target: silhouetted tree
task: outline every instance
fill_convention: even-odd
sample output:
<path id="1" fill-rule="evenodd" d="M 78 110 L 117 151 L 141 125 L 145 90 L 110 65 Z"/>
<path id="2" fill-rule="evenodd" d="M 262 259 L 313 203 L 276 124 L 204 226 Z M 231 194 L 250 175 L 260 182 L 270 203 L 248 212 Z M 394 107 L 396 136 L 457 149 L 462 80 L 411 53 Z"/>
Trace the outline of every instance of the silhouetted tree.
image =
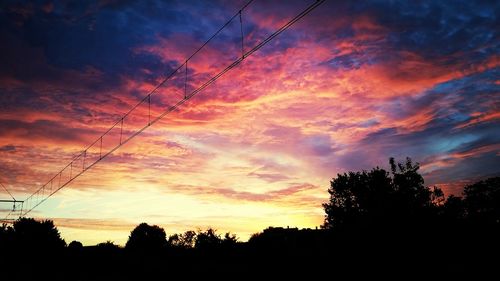
<path id="1" fill-rule="evenodd" d="M 455 222 L 460 221 L 466 218 L 466 213 L 465 206 L 464 202 L 461 197 L 453 196 L 455 195 L 450 195 L 446 200 L 442 206 L 441 209 L 441 214 L 445 221 L 450 222 Z"/>
<path id="2" fill-rule="evenodd" d="M 158 226 L 154 225 L 149 225 L 146 223 L 141 223 L 133 230 L 132 230 L 128 240 L 125 247 L 126 249 L 136 251 L 156 251 L 165 248 L 167 244 L 166 235 L 164 229 Z"/>
<path id="3" fill-rule="evenodd" d="M 122 248 L 118 245 L 117 245 L 112 241 L 108 240 L 108 241 L 97 244 L 96 247 L 102 250 L 111 251 L 118 250 Z"/>
<path id="4" fill-rule="evenodd" d="M 58 229 L 54 226 L 53 221 L 49 220 L 38 221 L 31 218 L 21 218 L 13 223 L 13 228 L 15 243 L 20 247 L 26 247 L 34 249 L 42 248 L 45 249 L 50 249 L 54 251 L 63 249 L 66 245 L 65 241 L 60 236 Z"/>
<path id="5" fill-rule="evenodd" d="M 4 238 L 12 232 L 12 228 L 8 226 L 6 225 L 8 224 L 3 223 L 0 227 L 0 238 Z"/>
<path id="6" fill-rule="evenodd" d="M 75 241 L 70 242 L 67 247 L 68 253 L 72 256 L 70 257 L 74 259 L 77 258 L 81 258 L 82 254 L 83 254 L 84 250 L 82 243 L 74 240 Z"/>
<path id="7" fill-rule="evenodd" d="M 120 259 L 122 252 L 123 254 L 123 249 L 121 246 L 117 245 L 112 241 L 108 241 L 100 243 L 93 247 L 92 252 L 95 257 L 97 262 L 99 263 L 98 268 L 106 268 L 108 263 L 117 263 Z"/>
<path id="8" fill-rule="evenodd" d="M 205 232 L 201 231 L 198 233 L 196 239 L 195 244 L 195 248 L 198 249 L 204 249 L 202 250 L 211 249 L 215 249 L 219 247 L 222 243 L 223 240 L 221 239 L 220 235 L 215 232 L 217 231 L 211 228 L 210 228 L 205 231 Z"/>
<path id="9" fill-rule="evenodd" d="M 438 206 L 442 206 L 446 201 L 446 197 L 445 199 L 444 193 L 441 189 L 435 186 L 434 186 L 431 192 L 431 201 L 433 205 Z"/>
<path id="10" fill-rule="evenodd" d="M 181 248 L 185 248 L 183 247 L 183 243 L 181 241 L 181 235 L 183 234 L 178 234 L 176 233 L 168 237 L 167 244 L 170 246 Z"/>
<path id="11" fill-rule="evenodd" d="M 185 233 L 181 234 L 175 234 L 169 237 L 168 242 L 169 245 L 174 247 L 186 249 L 189 249 L 194 247 L 196 238 L 196 232 L 194 231 L 186 231 Z"/>
<path id="12" fill-rule="evenodd" d="M 78 241 L 75 240 L 70 243 L 69 242 L 68 249 L 73 250 L 81 250 L 83 247 L 82 243 Z"/>
<path id="13" fill-rule="evenodd" d="M 223 244 L 232 245 L 236 244 L 238 241 L 238 239 L 236 235 L 229 232 L 225 233 L 223 243 Z"/>
<path id="14" fill-rule="evenodd" d="M 394 187 L 395 203 L 398 203 L 399 211 L 404 211 L 408 214 L 414 214 L 434 205 L 432 198 L 433 192 L 429 188 L 424 186 L 424 179 L 418 172 L 419 168 L 420 168 L 418 163 L 413 164 L 410 158 L 407 157 L 405 164 L 399 163 L 396 164 L 394 158 L 390 158 L 389 160 L 393 177 L 392 181 Z M 441 194 L 443 193 L 438 188 L 434 187 L 434 192 Z"/>
<path id="15" fill-rule="evenodd" d="M 297 234 L 300 231 L 296 228 L 270 227 L 259 233 L 253 233 L 248 242 L 248 243 L 254 247 L 263 249 L 268 250 L 274 250 L 283 251 L 288 248 L 292 248 L 295 243 Z"/>
<path id="16" fill-rule="evenodd" d="M 387 202 L 390 201 L 392 191 L 391 180 L 386 171 L 377 167 L 371 171 L 352 172 L 341 174 L 331 181 L 331 186 L 328 192 L 330 195 L 330 202 L 323 205 L 326 215 L 324 226 L 327 228 L 338 227 L 358 221 L 367 214 L 375 215 L 375 212 L 379 212 L 388 206 Z"/>
<path id="17" fill-rule="evenodd" d="M 390 157 L 391 175 L 383 169 L 376 167 L 370 171 L 354 172 L 339 174 L 331 182 L 331 186 L 328 190 L 331 200 L 323 205 L 326 215 L 323 227 L 330 228 L 362 223 L 371 223 L 383 221 L 391 221 L 402 218 L 418 217 L 428 213 L 434 209 L 443 195 L 441 190 L 435 186 L 432 190 L 424 185 L 424 180 L 418 172 L 420 165 L 412 163 L 411 159 L 407 158 L 405 164 L 397 163 Z"/>
<path id="18" fill-rule="evenodd" d="M 500 177 L 496 177 L 481 181 L 465 187 L 463 192 L 464 196 L 464 202 L 467 218 L 478 222 L 492 224 L 500 224 Z"/>
<path id="19" fill-rule="evenodd" d="M 13 237 L 13 228 L 4 223 L 0 227 L 0 251 L 4 252 L 12 247 L 14 235 Z"/>
<path id="20" fill-rule="evenodd" d="M 221 244 L 222 248 L 223 249 L 227 251 L 229 250 L 233 250 L 237 245 L 238 243 L 238 239 L 236 235 L 229 232 L 225 233 L 225 234 Z"/>

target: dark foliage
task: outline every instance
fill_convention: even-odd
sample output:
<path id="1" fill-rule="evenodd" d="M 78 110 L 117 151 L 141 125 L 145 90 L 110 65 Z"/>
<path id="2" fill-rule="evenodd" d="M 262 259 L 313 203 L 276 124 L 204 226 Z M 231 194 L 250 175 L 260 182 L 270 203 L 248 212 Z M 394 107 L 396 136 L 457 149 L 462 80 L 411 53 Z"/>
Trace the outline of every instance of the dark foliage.
<path id="1" fill-rule="evenodd" d="M 209 228 L 205 231 L 200 231 L 196 234 L 194 248 L 203 251 L 208 251 L 227 250 L 235 247 L 238 243 L 236 235 L 229 233 L 225 233 L 224 237 L 217 233 L 216 229 Z"/>
<path id="2" fill-rule="evenodd" d="M 195 242 L 195 248 L 200 249 L 207 250 L 217 248 L 222 244 L 222 240 L 220 236 L 216 232 L 216 230 L 210 228 L 204 232 L 199 232 L 197 235 Z"/>
<path id="3" fill-rule="evenodd" d="M 441 214 L 443 218 L 447 221 L 452 222 L 457 222 L 465 219 L 466 217 L 466 210 L 465 205 L 461 197 L 457 197 L 453 195 L 450 195 L 446 200 L 444 204 L 441 209 Z"/>
<path id="4" fill-rule="evenodd" d="M 133 251 L 144 251 L 148 252 L 155 251 L 159 251 L 163 249 L 167 246 L 166 234 L 163 228 L 155 225 L 149 225 L 146 223 L 141 223 L 132 231 L 126 244 L 125 249 Z"/>
<path id="5" fill-rule="evenodd" d="M 425 186 L 422 176 L 418 173 L 419 165 L 413 163 L 409 157 L 404 164 L 396 163 L 392 157 L 390 161 L 391 173 L 378 167 L 370 171 L 354 172 L 339 174 L 331 182 L 331 186 L 328 190 L 330 201 L 323 205 L 326 215 L 323 227 L 329 229 L 347 227 L 355 225 L 382 224 L 397 222 L 414 222 L 421 219 L 427 218 L 435 213 L 443 195 L 442 191 L 436 187 L 432 189 Z"/>
<path id="6" fill-rule="evenodd" d="M 83 247 L 82 243 L 78 241 L 72 241 L 70 244 L 69 242 L 68 249 L 72 250 L 77 251 L 81 250 Z"/>
<path id="7" fill-rule="evenodd" d="M 34 280 L 38 279 L 63 280 L 145 280 L 167 276 L 202 278 L 209 276 L 223 276 L 253 279 L 273 278 L 290 279 L 302 276 L 308 279 L 329 277 L 347 279 L 389 277 L 403 279 L 454 278 L 482 279 L 496 274 L 499 262 L 500 242 L 499 210 L 500 178 L 493 178 L 464 187 L 463 197 L 451 196 L 446 199 L 439 188 L 425 186 L 417 164 L 408 159 L 402 164 L 390 159 L 390 172 L 378 167 L 368 171 L 342 173 L 332 180 L 329 190 L 330 200 L 324 206 L 326 215 L 323 229 L 306 229 L 271 227 L 253 235 L 248 242 L 242 243 L 231 233 L 220 234 L 214 229 L 191 231 L 167 236 L 161 227 L 142 223 L 132 230 L 125 249 L 109 241 L 93 246 L 82 246 L 80 242 L 74 240 L 66 247 L 52 221 L 38 221 L 31 219 L 22 219 L 10 226 L 0 226 L 0 263 L 9 269 L 3 276 L 8 280 Z"/>
<path id="8" fill-rule="evenodd" d="M 66 245 L 65 241 L 60 237 L 60 233 L 51 220 L 38 221 L 31 218 L 22 218 L 14 222 L 12 230 L 14 243 L 17 247 L 25 249 L 33 249 L 57 251 L 63 249 Z"/>
<path id="9" fill-rule="evenodd" d="M 175 234 L 169 237 L 168 242 L 169 246 L 176 248 L 185 249 L 191 249 L 194 247 L 196 240 L 197 235 L 195 231 L 186 231 L 185 233 L 181 234 Z"/>
<path id="10" fill-rule="evenodd" d="M 483 223 L 500 225 L 500 176 L 495 178 L 491 178 L 465 187 L 464 192 L 464 206 L 468 218 Z"/>

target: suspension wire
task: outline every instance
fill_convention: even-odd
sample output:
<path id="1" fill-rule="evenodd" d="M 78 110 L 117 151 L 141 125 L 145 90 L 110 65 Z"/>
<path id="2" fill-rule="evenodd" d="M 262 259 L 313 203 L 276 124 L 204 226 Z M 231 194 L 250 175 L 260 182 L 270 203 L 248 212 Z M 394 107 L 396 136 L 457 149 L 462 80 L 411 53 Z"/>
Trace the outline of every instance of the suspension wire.
<path id="1" fill-rule="evenodd" d="M 10 210 L 8 214 L 2 219 L 0 221 L 5 222 L 9 221 L 9 219 L 8 219 L 12 212 L 13 213 L 15 209 L 14 207 L 12 210 Z"/>
<path id="2" fill-rule="evenodd" d="M 0 182 L 0 184 L 2 187 L 9 195 L 13 200 L 16 200 L 10 191 L 6 188 L 2 182 Z"/>
<path id="3" fill-rule="evenodd" d="M 21 203 L 21 208 L 19 214 L 22 214 L 22 205 L 23 201 L 18 201 L 9 190 L 8 190 L 4 184 L 0 181 L 0 185 L 9 195 L 12 199 L 13 200 L 1 200 L 1 202 L 8 203 L 13 203 L 13 207 L 12 208 L 3 219 L 0 219 L 0 222 L 4 223 L 7 222 L 11 222 L 15 219 L 8 219 L 11 214 L 16 211 L 16 203 Z"/>
<path id="4" fill-rule="evenodd" d="M 241 49 L 242 59 L 244 59 L 244 36 L 243 31 L 242 14 L 242 10 L 240 10 L 239 13 L 240 28 L 241 34 Z"/>
<path id="5" fill-rule="evenodd" d="M 181 65 L 176 69 L 152 90 L 136 105 L 123 116 L 116 123 L 78 155 L 56 175 L 44 185 L 28 197 L 25 201 L 31 200 L 40 190 L 44 189 L 46 185 L 59 175 L 59 186 L 46 197 L 30 208 L 25 211 L 21 216 L 25 216 L 60 190 L 69 184 L 74 180 L 126 143 L 142 132 L 147 128 L 160 120 L 166 115 L 175 110 L 194 96 L 202 91 L 221 77 L 226 73 L 237 66 L 246 58 L 251 55 L 294 24 L 327 0 L 317 0 L 277 30 L 248 51 L 239 58 L 234 61 L 228 66 L 182 99 L 172 106 L 171 106 L 159 116 L 137 131 L 124 140 L 122 140 L 123 120 L 147 98 L 154 93 L 185 65 L 187 73 L 187 62 L 205 46 L 217 35 L 254 0 L 251 0 L 245 5 L 227 22 L 199 48 Z M 97 160 L 85 167 L 85 161 L 87 150 L 91 148 L 100 138 L 109 132 L 120 123 L 121 121 L 120 134 L 120 144 L 116 146 L 103 155 Z M 83 167 L 81 171 L 61 185 L 61 175 L 63 171 L 83 154 Z"/>
<path id="6" fill-rule="evenodd" d="M 184 98 L 188 97 L 187 96 L 187 83 L 188 67 L 188 60 L 186 60 L 185 63 L 185 72 L 184 89 Z"/>
<path id="7" fill-rule="evenodd" d="M 16 210 L 16 203 L 21 201 L 17 201 L 10 191 L 8 190 L 2 182 L 0 182 L 0 186 L 6 191 L 13 200 L 2 200 L 2 202 L 6 202 L 13 203 L 13 207 L 7 214 L 3 219 L 0 219 L 0 222 L 4 223 L 8 222 L 9 223 L 13 221 L 13 219 L 8 219 L 11 214 Z M 22 210 L 21 208 L 20 214 L 22 214 Z"/>

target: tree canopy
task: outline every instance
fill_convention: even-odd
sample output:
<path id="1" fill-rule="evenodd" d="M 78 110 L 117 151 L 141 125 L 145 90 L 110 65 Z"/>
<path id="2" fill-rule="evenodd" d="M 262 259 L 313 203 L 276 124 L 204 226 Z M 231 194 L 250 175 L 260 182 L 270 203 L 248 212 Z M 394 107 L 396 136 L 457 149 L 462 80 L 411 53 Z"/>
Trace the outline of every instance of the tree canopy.
<path id="1" fill-rule="evenodd" d="M 59 249 L 64 248 L 66 245 L 65 241 L 61 238 L 59 231 L 51 220 L 46 220 L 38 221 L 32 218 L 21 218 L 13 223 L 13 231 L 15 235 L 15 239 L 18 244 L 22 246 L 38 248 L 43 247 L 41 248 Z"/>
<path id="2" fill-rule="evenodd" d="M 352 278 L 354 273 L 372 272 L 393 273 L 399 277 L 408 272 L 431 276 L 445 272 L 495 273 L 498 267 L 498 259 L 493 258 L 500 250 L 500 177 L 492 178 L 467 185 L 461 196 L 451 195 L 446 198 L 439 188 L 426 186 L 418 165 L 408 158 L 401 164 L 390 158 L 388 170 L 376 167 L 368 171 L 348 172 L 340 174 L 331 180 L 329 189 L 330 199 L 323 206 L 326 214 L 323 228 L 301 229 L 294 227 L 270 227 L 259 233 L 252 235 L 248 242 L 239 242 L 236 236 L 230 233 L 220 234 L 212 228 L 175 234 L 168 237 L 162 227 L 145 223 L 138 224 L 131 232 L 125 248 L 110 241 L 91 246 L 84 246 L 76 240 L 66 246 L 52 220 L 40 221 L 23 217 L 11 225 L 0 225 L 0 262 L 13 273 L 22 272 L 24 280 L 36 279 L 45 268 L 58 264 L 57 270 L 49 272 L 52 280 L 76 279 L 81 280 L 128 280 L 147 279 L 171 274 L 199 273 L 201 277 L 206 277 L 206 272 L 218 274 L 239 273 L 247 274 L 254 268 L 260 273 L 278 269 L 280 274 L 286 269 L 293 274 L 301 270 L 309 276 L 314 273 L 323 274 L 318 268 L 334 268 L 336 277 L 343 272 Z M 58 278 L 52 278 L 54 274 L 62 274 Z"/>
<path id="3" fill-rule="evenodd" d="M 323 228 L 333 228 L 362 223 L 373 223 L 403 219 L 408 219 L 421 217 L 433 211 L 443 194 L 439 188 L 431 188 L 424 186 L 423 177 L 418 173 L 419 163 L 413 163 L 411 159 L 407 158 L 405 163 L 396 163 L 394 159 L 390 158 L 389 162 L 391 169 L 391 173 L 377 166 L 370 171 L 352 172 L 339 174 L 332 181 L 329 189 L 330 199 L 328 203 L 323 204 L 326 215 Z"/>
<path id="4" fill-rule="evenodd" d="M 500 224 L 500 177 L 495 177 L 469 185 L 464 188 L 464 204 L 468 217 L 477 221 L 492 224 Z"/>
<path id="5" fill-rule="evenodd" d="M 125 247 L 126 249 L 138 251 L 153 251 L 160 250 L 166 247 L 167 243 L 166 236 L 164 229 L 156 225 L 149 225 L 146 223 L 141 223 L 136 228 L 132 230 Z"/>

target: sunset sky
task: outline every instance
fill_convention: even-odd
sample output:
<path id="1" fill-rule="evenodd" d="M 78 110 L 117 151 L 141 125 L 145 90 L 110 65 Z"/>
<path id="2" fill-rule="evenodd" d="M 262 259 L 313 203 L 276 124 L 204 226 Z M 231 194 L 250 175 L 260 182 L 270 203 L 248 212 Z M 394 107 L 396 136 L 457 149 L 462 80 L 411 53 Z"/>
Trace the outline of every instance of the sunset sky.
<path id="1" fill-rule="evenodd" d="M 448 194 L 459 194 L 464 185 L 473 181 L 500 174 L 500 78 L 499 1 L 327 1 L 209 87 L 96 165 L 33 211 L 30 216 L 53 219 L 67 242 L 78 240 L 88 245 L 110 240 L 123 245 L 133 227 L 142 222 L 163 226 L 168 235 L 193 229 L 212 227 L 222 232 L 231 231 L 245 242 L 251 234 L 270 226 L 313 227 L 321 225 L 324 214 L 321 204 L 328 199 L 329 182 L 337 173 L 388 166 L 389 156 L 403 161 L 407 155 L 419 163 L 427 185 L 438 185 Z M 242 7 L 248 1 L 124 1 L 102 0 L 98 1 L 1 1 L 0 10 L 0 181 L 21 201 L 48 181 L 174 70 Z M 188 62 L 188 91 L 193 90 L 241 55 L 240 22 L 236 17 L 225 30 Z M 250 49 L 314 1 L 272 1 L 256 0 L 242 12 L 245 51 Z M 153 117 L 183 97 L 185 72 L 183 67 L 151 99 Z M 147 123 L 146 109 L 139 107 L 137 115 L 125 120 L 124 131 L 129 134 Z M 1 203 L 0 214 L 4 217 L 12 206 Z M 0 199 L 10 199 L 5 190 L 0 190 Z M 111 138 L 104 148 L 114 146 Z"/>

